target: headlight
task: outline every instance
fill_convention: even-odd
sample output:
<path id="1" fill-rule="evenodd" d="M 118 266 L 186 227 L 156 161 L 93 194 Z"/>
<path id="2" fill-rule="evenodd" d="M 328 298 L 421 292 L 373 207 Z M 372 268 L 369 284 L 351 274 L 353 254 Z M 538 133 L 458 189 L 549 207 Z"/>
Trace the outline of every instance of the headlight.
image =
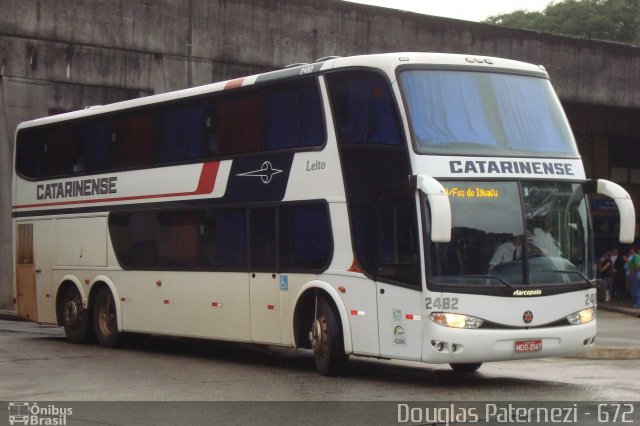
<path id="1" fill-rule="evenodd" d="M 588 308 L 572 314 L 568 315 L 566 318 L 569 323 L 573 325 L 577 325 L 587 323 L 595 319 L 596 315 L 596 308 Z"/>
<path id="2" fill-rule="evenodd" d="M 471 329 L 479 328 L 482 324 L 484 320 L 473 317 L 461 314 L 449 313 L 435 312 L 430 314 L 430 319 L 434 322 L 440 325 L 456 328 Z"/>

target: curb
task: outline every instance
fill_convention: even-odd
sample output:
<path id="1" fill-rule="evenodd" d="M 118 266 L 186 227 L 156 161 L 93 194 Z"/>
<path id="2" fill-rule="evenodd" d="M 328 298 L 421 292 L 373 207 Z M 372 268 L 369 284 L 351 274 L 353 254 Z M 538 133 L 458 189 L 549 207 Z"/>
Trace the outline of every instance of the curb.
<path id="1" fill-rule="evenodd" d="M 581 357 L 582 359 L 603 360 L 635 360 L 640 359 L 640 347 L 593 347 L 590 351 Z"/>
<path id="2" fill-rule="evenodd" d="M 640 309 L 622 306 L 611 305 L 607 304 L 598 304 L 598 309 L 625 314 L 635 317 L 640 317 Z"/>

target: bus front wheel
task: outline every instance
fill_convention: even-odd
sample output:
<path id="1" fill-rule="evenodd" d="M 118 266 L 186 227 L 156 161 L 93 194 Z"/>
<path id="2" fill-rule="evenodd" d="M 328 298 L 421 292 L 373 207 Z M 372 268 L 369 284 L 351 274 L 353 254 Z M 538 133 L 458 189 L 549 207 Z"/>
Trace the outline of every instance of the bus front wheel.
<path id="1" fill-rule="evenodd" d="M 456 372 L 465 373 L 470 373 L 475 372 L 481 367 L 482 363 L 480 362 L 478 363 L 451 363 L 450 365 L 452 369 Z"/>
<path id="2" fill-rule="evenodd" d="M 93 310 L 93 321 L 94 329 L 98 342 L 102 345 L 108 347 L 114 347 L 117 345 L 120 335 L 117 324 L 116 309 L 114 299 L 110 291 L 106 288 L 102 288 L 97 293 Z"/>
<path id="3" fill-rule="evenodd" d="M 310 333 L 310 337 L 314 355 L 315 364 L 318 371 L 323 375 L 329 376 L 341 373 L 346 365 L 348 360 L 348 355 L 345 354 L 343 336 L 340 324 L 337 315 L 329 303 L 324 297 L 318 298 L 317 314 L 312 326 Z"/>

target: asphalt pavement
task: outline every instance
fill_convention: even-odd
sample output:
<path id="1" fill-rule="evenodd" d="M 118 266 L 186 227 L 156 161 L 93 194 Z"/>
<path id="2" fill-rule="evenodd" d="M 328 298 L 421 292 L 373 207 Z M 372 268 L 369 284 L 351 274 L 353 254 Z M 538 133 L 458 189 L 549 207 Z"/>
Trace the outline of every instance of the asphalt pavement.
<path id="1" fill-rule="evenodd" d="M 586 356 L 587 358 L 594 359 L 640 359 L 640 309 L 631 308 L 631 304 L 629 300 L 613 300 L 608 302 L 599 302 L 597 315 L 598 325 L 598 331 L 595 344 L 591 351 Z"/>

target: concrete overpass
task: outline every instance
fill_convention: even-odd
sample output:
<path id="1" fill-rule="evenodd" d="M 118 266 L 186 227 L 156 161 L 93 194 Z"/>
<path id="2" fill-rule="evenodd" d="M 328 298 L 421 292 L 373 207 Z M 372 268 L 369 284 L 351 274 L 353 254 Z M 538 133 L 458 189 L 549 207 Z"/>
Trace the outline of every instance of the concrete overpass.
<path id="1" fill-rule="evenodd" d="M 640 202 L 640 136 L 640 47 L 581 39 L 429 16 L 331 0 L 0 0 L 0 254 L 0 307 L 12 307 L 11 270 L 11 183 L 12 143 L 15 127 L 21 121 L 60 112 L 142 96 L 274 69 L 290 63 L 311 61 L 322 56 L 405 51 L 432 51 L 504 57 L 545 65 L 563 103 L 577 137 L 588 175 L 594 178 L 613 178 L 631 191 L 637 206 Z M 604 236 L 612 230 L 613 222 L 604 216 L 597 224 Z"/>

